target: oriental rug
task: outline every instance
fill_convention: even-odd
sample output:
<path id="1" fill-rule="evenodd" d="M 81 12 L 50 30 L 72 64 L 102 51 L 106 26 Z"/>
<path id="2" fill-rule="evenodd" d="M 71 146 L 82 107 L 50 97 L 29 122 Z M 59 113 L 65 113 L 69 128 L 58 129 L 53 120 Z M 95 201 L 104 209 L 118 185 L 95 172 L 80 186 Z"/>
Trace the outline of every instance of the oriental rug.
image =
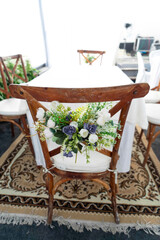
<path id="1" fill-rule="evenodd" d="M 120 220 L 120 224 L 116 225 L 113 218 L 111 202 L 104 188 L 100 184 L 89 181 L 75 180 L 62 184 L 55 195 L 54 206 L 53 226 L 55 220 L 60 224 L 64 224 L 78 231 L 83 231 L 84 226 L 87 230 L 97 229 L 101 229 L 105 231 L 120 232 L 128 233 L 129 229 L 134 228 L 139 229 L 143 229 L 148 232 L 153 232 L 160 235 L 160 163 L 152 149 L 146 167 L 142 167 L 147 142 L 144 134 L 141 142 L 137 146 L 137 141 L 140 129 L 136 129 L 132 153 L 131 170 L 127 173 L 120 173 L 118 177 L 119 189 L 117 197 L 117 201 Z M 42 223 L 46 224 L 48 198 L 45 186 L 45 174 L 42 168 L 38 168 L 33 157 L 28 145 L 27 139 L 21 134 L 0 159 L 0 223 L 27 224 L 37 223 L 38 224 Z M 107 176 L 105 181 L 108 181 Z"/>

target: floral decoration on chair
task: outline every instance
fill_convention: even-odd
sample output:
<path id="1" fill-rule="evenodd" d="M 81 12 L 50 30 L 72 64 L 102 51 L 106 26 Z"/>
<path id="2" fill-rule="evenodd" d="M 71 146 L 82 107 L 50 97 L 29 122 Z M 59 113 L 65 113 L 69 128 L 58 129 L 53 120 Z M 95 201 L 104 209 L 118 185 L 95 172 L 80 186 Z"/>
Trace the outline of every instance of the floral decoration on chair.
<path id="1" fill-rule="evenodd" d="M 85 63 L 90 63 L 91 65 L 92 61 L 96 58 L 95 57 L 88 54 L 86 58 Z"/>
<path id="2" fill-rule="evenodd" d="M 83 153 L 84 151 L 86 156 L 86 161 L 89 162 L 90 155 L 89 153 L 90 151 L 99 150 L 113 146 L 115 143 L 115 138 L 120 135 L 116 132 L 117 128 L 120 130 L 120 123 L 114 123 L 110 116 L 109 110 L 113 104 L 104 102 L 105 103 L 90 103 L 84 106 L 78 108 L 73 112 L 70 107 L 66 107 L 63 105 L 55 101 L 51 103 L 51 111 L 46 111 L 42 108 L 38 108 L 36 116 L 38 120 L 35 124 L 35 130 L 40 134 L 40 138 L 43 142 L 47 139 L 52 138 L 52 141 L 57 143 L 57 144 L 61 145 L 61 152 L 63 156 L 68 157 L 73 157 L 73 153 L 76 153 L 75 163 L 77 160 L 77 152 Z"/>

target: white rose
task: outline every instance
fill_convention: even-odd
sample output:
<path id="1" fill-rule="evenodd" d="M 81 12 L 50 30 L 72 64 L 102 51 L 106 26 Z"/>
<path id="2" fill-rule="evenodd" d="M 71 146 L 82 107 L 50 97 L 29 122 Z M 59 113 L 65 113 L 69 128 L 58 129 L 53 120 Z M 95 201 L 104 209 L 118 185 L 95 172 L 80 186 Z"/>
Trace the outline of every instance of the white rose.
<path id="1" fill-rule="evenodd" d="M 55 122 L 53 122 L 50 118 L 47 123 L 47 127 L 50 128 L 54 128 L 55 126 Z"/>
<path id="2" fill-rule="evenodd" d="M 103 108 L 105 109 L 102 109 L 102 110 L 98 112 L 98 116 L 104 118 L 105 120 L 106 121 L 110 119 L 110 114 L 107 109 Z"/>
<path id="3" fill-rule="evenodd" d="M 53 135 L 49 128 L 47 128 L 44 130 L 45 138 L 47 139 L 52 137 Z"/>
<path id="4" fill-rule="evenodd" d="M 99 117 L 97 120 L 97 124 L 101 126 L 105 126 L 104 125 L 106 121 L 103 117 Z"/>
<path id="5" fill-rule="evenodd" d="M 74 121 L 73 120 L 70 124 L 70 126 L 75 126 L 73 127 L 78 128 L 78 123 Z"/>
<path id="6" fill-rule="evenodd" d="M 50 105 L 51 110 L 56 111 L 57 109 L 57 105 L 58 107 L 59 103 L 58 101 L 52 101 Z"/>
<path id="7" fill-rule="evenodd" d="M 89 142 L 93 144 L 97 142 L 98 140 L 98 136 L 95 134 L 90 134 L 89 138 Z"/>
<path id="8" fill-rule="evenodd" d="M 44 120 L 44 116 L 45 112 L 43 108 L 38 108 L 37 112 L 36 117 L 39 121 Z"/>
<path id="9" fill-rule="evenodd" d="M 86 129 L 81 129 L 80 132 L 79 132 L 82 137 L 85 138 L 88 136 L 88 130 Z"/>

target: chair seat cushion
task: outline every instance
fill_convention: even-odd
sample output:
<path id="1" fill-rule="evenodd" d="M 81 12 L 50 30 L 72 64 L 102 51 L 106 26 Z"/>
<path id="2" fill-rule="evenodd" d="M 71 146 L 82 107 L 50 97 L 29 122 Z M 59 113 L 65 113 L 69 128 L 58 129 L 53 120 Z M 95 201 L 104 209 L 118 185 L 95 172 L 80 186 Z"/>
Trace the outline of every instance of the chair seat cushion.
<path id="1" fill-rule="evenodd" d="M 103 172 L 107 170 L 109 168 L 110 164 L 111 158 L 107 156 L 96 151 L 90 151 L 90 156 L 89 163 L 86 162 L 85 152 L 81 154 L 78 151 L 77 158 L 77 162 L 75 163 L 76 154 L 73 153 L 73 157 L 66 157 L 61 154 L 63 153 L 60 153 L 52 157 L 51 159 L 53 162 L 55 167 L 61 170 L 75 172 L 93 172 Z M 50 150 L 59 147 L 57 144 L 52 142 L 50 138 L 49 142 L 47 139 L 47 143 Z"/>
<path id="2" fill-rule="evenodd" d="M 5 99 L 1 101 L 0 102 L 0 115 L 12 116 L 13 115 L 22 115 L 26 113 L 28 106 L 27 108 L 27 104 L 25 100 L 18 99 L 14 98 L 8 98 L 10 99 Z"/>
<path id="3" fill-rule="evenodd" d="M 82 154 L 78 153 L 77 156 L 77 162 L 75 162 L 75 158 L 76 156 L 77 155 L 73 154 L 73 157 L 63 157 L 61 153 L 53 157 L 54 164 L 58 169 L 67 171 L 76 172 L 97 172 L 101 172 L 105 171 L 109 168 L 110 164 L 110 157 L 107 156 L 100 153 L 96 151 L 92 151 L 91 150 L 90 155 L 89 163 L 86 162 L 85 153 Z"/>
<path id="4" fill-rule="evenodd" d="M 146 108 L 148 121 L 152 123 L 157 125 L 158 124 L 159 126 L 160 122 L 160 104 L 152 104 L 148 103 L 147 105 L 146 103 Z"/>
<path id="5" fill-rule="evenodd" d="M 160 102 L 160 92 L 158 91 L 150 90 L 148 94 L 144 97 L 146 103 L 155 103 Z"/>

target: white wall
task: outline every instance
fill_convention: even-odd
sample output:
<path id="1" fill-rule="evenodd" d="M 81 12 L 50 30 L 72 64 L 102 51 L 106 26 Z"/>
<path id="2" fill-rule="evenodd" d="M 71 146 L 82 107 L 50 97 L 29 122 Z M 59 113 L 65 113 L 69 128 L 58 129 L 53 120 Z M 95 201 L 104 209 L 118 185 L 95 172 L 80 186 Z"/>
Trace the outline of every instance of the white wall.
<path id="1" fill-rule="evenodd" d="M 126 30 L 124 27 L 124 23 L 132 23 L 132 32 L 128 36 L 133 42 L 137 35 L 146 36 L 154 36 L 159 39 L 160 35 L 158 23 L 159 0 L 111 0 L 113 1 L 105 0 L 60 0 L 56 1 L 46 0 L 42 0 L 48 40 L 50 57 L 50 61 L 52 65 L 74 63 L 78 61 L 77 49 L 105 50 L 106 52 L 105 59 L 106 57 L 106 63 L 113 63 L 114 58 L 119 42 L 123 40 L 126 35 Z"/>
<path id="2" fill-rule="evenodd" d="M 37 66 L 46 62 L 45 55 L 43 38 L 40 17 L 39 8 L 39 4 L 38 0 L 0 0 L 0 41 L 0 56 L 5 56 L 12 55 L 20 53 L 24 56 L 31 61 L 32 65 L 36 67 Z"/>
<path id="3" fill-rule="evenodd" d="M 77 49 L 96 50 L 105 50 L 106 54 L 103 59 L 104 61 L 106 57 L 106 62 L 112 63 L 114 58 L 115 52 L 120 40 L 120 36 L 123 26 L 121 20 L 116 16 L 119 10 L 114 7 L 114 5 L 108 7 L 107 1 L 101 0 L 93 1 L 95 0 L 85 0 L 77 1 L 69 0 L 65 1 L 61 0 L 57 1 L 43 0 L 42 4 L 44 11 L 44 15 L 46 26 L 46 31 L 49 48 L 50 60 L 51 64 L 55 66 L 56 65 L 73 63 L 78 63 L 78 56 Z"/>

